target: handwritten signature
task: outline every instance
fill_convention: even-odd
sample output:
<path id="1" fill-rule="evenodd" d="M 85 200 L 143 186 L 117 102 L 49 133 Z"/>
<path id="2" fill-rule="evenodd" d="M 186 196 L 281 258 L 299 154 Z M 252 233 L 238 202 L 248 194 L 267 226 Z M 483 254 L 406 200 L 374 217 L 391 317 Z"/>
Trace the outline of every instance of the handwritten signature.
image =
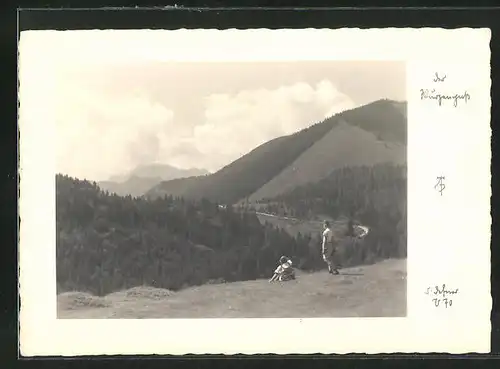
<path id="1" fill-rule="evenodd" d="M 425 294 L 434 297 L 432 301 L 435 307 L 443 306 L 446 308 L 451 307 L 453 303 L 451 296 L 456 296 L 459 292 L 459 288 L 451 289 L 446 287 L 446 284 L 442 284 L 441 286 L 427 287 Z"/>

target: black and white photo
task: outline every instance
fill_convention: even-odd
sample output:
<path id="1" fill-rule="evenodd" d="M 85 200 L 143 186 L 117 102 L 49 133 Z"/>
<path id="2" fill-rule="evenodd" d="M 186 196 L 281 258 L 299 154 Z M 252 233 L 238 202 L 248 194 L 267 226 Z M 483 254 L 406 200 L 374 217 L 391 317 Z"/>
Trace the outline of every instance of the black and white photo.
<path id="1" fill-rule="evenodd" d="M 406 316 L 406 139 L 405 62 L 385 61 L 257 62 L 197 62 L 87 63 L 84 59 L 55 70 L 57 156 L 56 161 L 56 227 L 58 318 L 173 318 Z M 282 275 L 280 257 L 293 269 L 294 279 Z M 278 284 L 266 283 L 276 270 Z M 391 75 L 391 84 L 380 83 Z"/>
<path id="2" fill-rule="evenodd" d="M 480 149 L 489 138 L 487 128 L 487 36 L 480 31 L 398 30 L 144 30 L 31 31 L 20 37 L 20 206 L 21 220 L 20 263 L 21 315 L 27 323 L 37 321 L 37 333 L 26 323 L 21 331 L 31 352 L 69 353 L 71 341 L 77 354 L 114 353 L 213 353 L 411 352 L 464 347 L 484 347 L 483 333 L 487 328 L 488 289 L 478 281 L 490 278 L 482 268 L 470 273 L 462 267 L 489 262 L 485 246 L 487 234 L 487 191 L 472 190 L 466 178 L 487 178 L 486 153 Z M 475 51 L 464 55 L 456 40 L 469 40 Z M 421 98 L 421 90 L 435 91 L 442 99 Z M 38 336 L 41 331 L 53 331 L 52 344 Z M 477 344 L 458 341 L 464 329 Z M 437 51 L 443 40 L 450 40 L 447 51 Z M 457 337 L 456 344 L 445 340 L 443 335 Z M 453 105 L 452 96 L 468 97 Z"/>

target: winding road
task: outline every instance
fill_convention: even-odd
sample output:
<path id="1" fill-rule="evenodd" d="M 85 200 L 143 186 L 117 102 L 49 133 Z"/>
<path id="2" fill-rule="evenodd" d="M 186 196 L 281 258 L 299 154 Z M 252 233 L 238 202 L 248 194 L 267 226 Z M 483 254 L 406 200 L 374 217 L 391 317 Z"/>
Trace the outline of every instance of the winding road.
<path id="1" fill-rule="evenodd" d="M 255 214 L 263 216 L 277 218 L 277 219 L 293 221 L 300 222 L 321 223 L 321 221 L 305 220 L 300 219 L 296 218 L 281 216 L 276 215 L 262 212 L 257 212 L 256 210 Z M 369 232 L 369 228 L 365 226 L 361 225 L 354 225 L 354 227 L 360 229 L 361 231 L 360 235 L 357 237 L 361 238 L 365 237 Z"/>

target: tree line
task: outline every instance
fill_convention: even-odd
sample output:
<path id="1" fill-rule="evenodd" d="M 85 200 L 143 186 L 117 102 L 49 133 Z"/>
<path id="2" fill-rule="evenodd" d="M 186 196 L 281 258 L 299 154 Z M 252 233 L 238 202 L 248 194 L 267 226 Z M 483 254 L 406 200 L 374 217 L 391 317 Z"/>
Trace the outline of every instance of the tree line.
<path id="1" fill-rule="evenodd" d="M 316 270 L 324 267 L 320 253 L 320 232 L 291 234 L 268 223 L 261 224 L 255 213 L 244 207 L 221 206 L 216 202 L 205 199 L 189 200 L 179 197 L 165 196 L 154 199 L 128 196 L 123 197 L 103 191 L 95 183 L 57 174 L 56 182 L 57 266 L 57 280 L 58 292 L 77 290 L 100 295 L 140 285 L 147 285 L 175 290 L 198 284 L 228 282 L 269 277 L 281 255 L 289 255 L 297 266 L 306 270 Z M 370 262 L 389 257 L 404 257 L 406 253 L 406 190 L 405 168 L 390 166 L 379 166 L 372 168 L 347 168 L 336 171 L 328 178 L 316 184 L 305 186 L 274 199 L 268 199 L 260 205 L 269 207 L 269 211 L 285 211 L 307 220 L 322 214 L 334 218 L 344 215 L 369 226 L 371 231 L 364 241 L 351 242 L 348 238 L 342 247 L 341 262 L 345 266 Z"/>
<path id="2" fill-rule="evenodd" d="M 363 249 L 362 255 L 356 255 L 354 258 L 369 262 L 391 257 L 406 257 L 407 243 L 407 169 L 405 165 L 387 164 L 379 164 L 372 166 L 346 167 L 335 170 L 326 178 L 316 183 L 305 185 L 272 199 L 264 199 L 260 201 L 260 209 L 273 214 L 299 218 L 318 219 L 322 216 L 327 216 L 334 219 L 341 217 L 346 217 L 369 227 L 370 231 L 365 242 L 369 247 Z"/>
<path id="3" fill-rule="evenodd" d="M 271 225 L 262 225 L 254 213 L 235 211 L 232 207 L 222 208 L 218 204 L 207 200 L 193 201 L 166 196 L 153 200 L 128 196 L 124 197 L 101 191 L 97 184 L 58 174 L 56 184 L 57 243 L 57 273 L 58 291 L 79 290 L 101 295 L 114 291 L 141 285 L 147 285 L 175 290 L 189 286 L 210 282 L 246 280 L 269 276 L 281 255 L 296 252 L 302 248 L 297 239 Z"/>

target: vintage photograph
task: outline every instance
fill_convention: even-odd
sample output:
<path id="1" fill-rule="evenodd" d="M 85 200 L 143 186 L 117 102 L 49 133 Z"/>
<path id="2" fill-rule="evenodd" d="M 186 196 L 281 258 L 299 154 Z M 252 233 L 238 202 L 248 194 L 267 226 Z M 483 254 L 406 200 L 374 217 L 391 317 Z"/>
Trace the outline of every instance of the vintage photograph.
<path id="1" fill-rule="evenodd" d="M 68 63 L 63 60 L 52 73 L 56 143 L 56 265 L 58 318 L 269 318 L 330 317 L 401 317 L 406 315 L 406 271 L 407 219 L 406 146 L 407 140 L 405 63 L 394 61 L 201 62 L 152 62 L 102 61 L 94 56 L 92 64 L 84 58 Z M 81 53 L 93 53 L 91 42 Z"/>
<path id="2" fill-rule="evenodd" d="M 205 318 L 400 317 L 406 315 L 406 153 L 407 131 L 405 93 L 405 63 L 390 61 L 246 62 L 197 62 L 87 63 L 83 60 L 57 68 L 54 92 L 57 143 L 56 174 L 56 258 L 58 318 Z"/>
<path id="3" fill-rule="evenodd" d="M 488 30 L 403 29 L 277 30 L 151 30 L 23 31 L 19 43 L 19 200 L 20 228 L 19 235 L 20 344 L 22 355 L 235 354 L 442 352 L 488 352 L 490 345 L 490 166 L 490 34 Z M 464 274 L 464 264 L 474 269 Z"/>

